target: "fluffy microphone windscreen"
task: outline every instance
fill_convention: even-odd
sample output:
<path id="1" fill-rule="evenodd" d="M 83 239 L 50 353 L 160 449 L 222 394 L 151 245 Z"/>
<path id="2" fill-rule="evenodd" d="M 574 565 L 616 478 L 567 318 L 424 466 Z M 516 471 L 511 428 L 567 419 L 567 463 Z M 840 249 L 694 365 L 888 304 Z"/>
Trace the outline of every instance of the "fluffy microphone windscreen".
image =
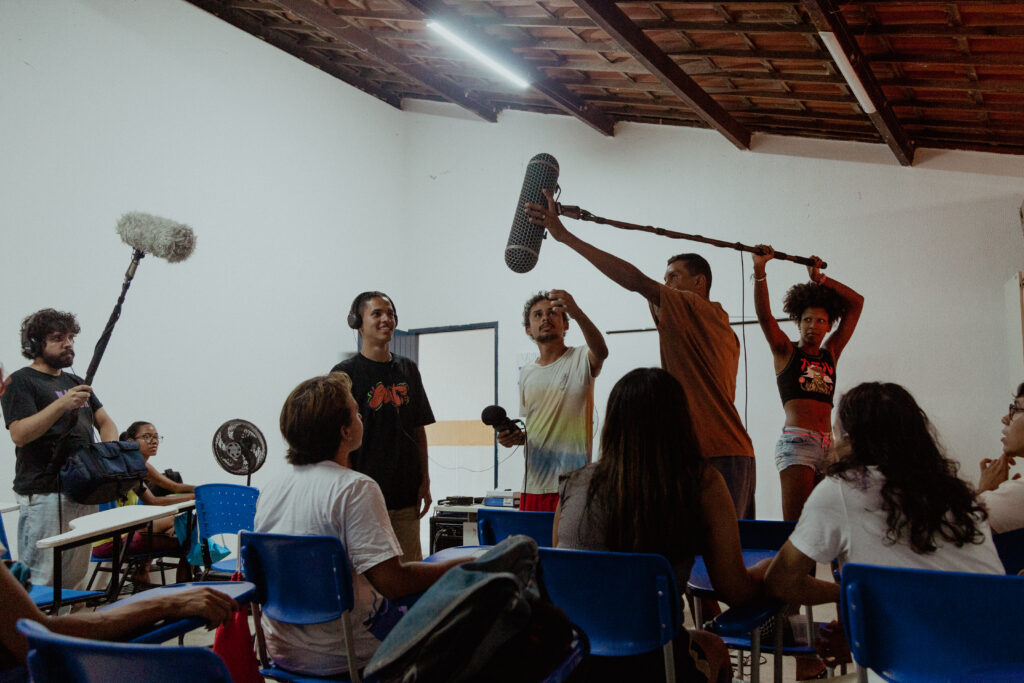
<path id="1" fill-rule="evenodd" d="M 191 228 L 171 220 L 140 212 L 130 212 L 123 215 L 118 222 L 117 231 L 124 243 L 145 253 L 165 259 L 171 263 L 183 261 L 191 255 L 195 247 L 196 238 Z"/>
<path id="2" fill-rule="evenodd" d="M 557 185 L 559 174 L 559 166 L 557 160 L 549 154 L 541 153 L 532 157 L 528 163 L 521 192 L 517 203 L 512 226 L 504 255 L 506 264 L 513 272 L 526 273 L 536 265 L 544 233 L 543 226 L 533 224 L 523 210 L 526 203 L 535 203 L 546 206 L 546 199 L 540 190 L 546 189 L 553 193 Z"/>

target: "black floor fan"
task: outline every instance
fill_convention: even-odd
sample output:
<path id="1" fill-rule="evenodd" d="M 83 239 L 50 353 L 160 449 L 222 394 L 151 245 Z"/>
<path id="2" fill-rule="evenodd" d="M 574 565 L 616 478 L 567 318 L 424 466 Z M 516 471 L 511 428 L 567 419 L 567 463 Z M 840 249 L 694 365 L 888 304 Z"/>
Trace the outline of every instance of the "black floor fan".
<path id="1" fill-rule="evenodd" d="M 253 423 L 242 419 L 232 419 L 220 426 L 214 434 L 212 446 L 215 457 L 219 465 L 226 471 L 232 474 L 247 476 L 247 485 L 251 485 L 251 475 L 264 464 L 267 453 L 267 445 L 264 435 Z"/>

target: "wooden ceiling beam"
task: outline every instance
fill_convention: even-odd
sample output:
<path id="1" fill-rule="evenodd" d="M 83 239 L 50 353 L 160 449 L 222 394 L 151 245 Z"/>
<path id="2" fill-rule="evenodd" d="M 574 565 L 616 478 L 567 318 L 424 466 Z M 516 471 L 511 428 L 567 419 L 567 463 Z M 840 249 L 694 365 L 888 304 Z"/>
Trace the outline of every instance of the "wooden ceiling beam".
<path id="1" fill-rule="evenodd" d="M 187 0 L 193 5 L 250 34 L 283 51 L 292 55 L 350 85 L 377 98 L 398 109 L 402 108 L 400 98 L 379 85 L 354 73 L 315 51 L 303 46 L 301 40 L 291 35 L 265 30 L 263 23 L 248 13 L 234 8 L 232 3 L 221 0 Z"/>
<path id="2" fill-rule="evenodd" d="M 886 25 L 882 24 L 850 26 L 850 30 L 853 35 L 870 36 L 934 37 L 996 38 L 1015 37 L 1024 37 L 1024 25 L 990 25 L 950 26 L 946 24 L 923 24 L 919 23 L 911 25 Z"/>
<path id="3" fill-rule="evenodd" d="M 576 4 L 596 23 L 685 103 L 706 123 L 717 130 L 739 149 L 750 149 L 750 132 L 736 120 L 709 95 L 648 37 L 614 3 L 603 0 L 575 0 Z"/>
<path id="4" fill-rule="evenodd" d="M 376 39 L 369 33 L 350 24 L 329 8 L 312 0 L 272 0 L 277 6 L 309 23 L 335 39 L 349 44 L 360 51 L 402 73 L 445 98 L 489 122 L 497 122 L 497 113 L 492 105 L 480 100 L 468 93 L 457 84 L 414 61 L 401 52 Z"/>
<path id="5" fill-rule="evenodd" d="M 529 61 L 513 51 L 504 49 L 478 25 L 476 20 L 451 12 L 443 3 L 432 0 L 404 0 L 405 4 L 419 10 L 426 17 L 436 18 L 457 34 L 476 45 L 485 47 L 491 56 L 516 69 L 530 81 L 531 87 L 564 112 L 573 116 L 597 131 L 607 136 L 614 135 L 614 120 L 596 107 L 590 104 L 559 82 L 551 79 Z"/>
<path id="6" fill-rule="evenodd" d="M 909 166 L 913 164 L 914 148 L 913 143 L 888 105 L 885 96 L 877 82 L 868 62 L 848 28 L 834 0 L 803 0 L 803 4 L 813 24 L 822 32 L 832 33 L 852 66 L 875 110 L 867 115 L 901 165 Z"/>

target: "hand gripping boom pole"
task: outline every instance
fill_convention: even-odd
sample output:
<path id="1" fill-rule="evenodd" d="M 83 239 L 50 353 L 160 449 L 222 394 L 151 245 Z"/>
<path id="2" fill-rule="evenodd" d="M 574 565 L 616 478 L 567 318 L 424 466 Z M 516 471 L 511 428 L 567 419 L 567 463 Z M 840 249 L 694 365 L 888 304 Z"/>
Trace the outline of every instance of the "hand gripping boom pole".
<path id="1" fill-rule="evenodd" d="M 597 216 L 578 206 L 556 204 L 558 214 L 570 218 L 608 225 L 622 229 L 644 231 L 676 239 L 684 239 L 703 243 L 719 247 L 729 248 L 752 253 L 762 253 L 758 247 L 696 235 L 673 231 L 658 227 L 624 222 Z M 817 262 L 811 258 L 792 255 L 776 250 L 773 258 L 785 260 L 813 267 Z M 822 269 L 827 268 L 827 263 L 821 262 L 816 264 Z"/>

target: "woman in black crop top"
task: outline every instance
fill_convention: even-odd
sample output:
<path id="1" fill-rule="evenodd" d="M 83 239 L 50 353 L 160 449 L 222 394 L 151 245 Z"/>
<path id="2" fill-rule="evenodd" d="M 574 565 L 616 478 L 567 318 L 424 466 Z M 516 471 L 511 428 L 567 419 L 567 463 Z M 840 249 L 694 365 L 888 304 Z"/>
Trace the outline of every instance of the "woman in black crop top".
<path id="1" fill-rule="evenodd" d="M 808 267 L 811 282 L 794 285 L 786 292 L 783 309 L 798 326 L 799 340 L 796 344 L 782 331 L 771 312 L 765 269 L 766 263 L 775 256 L 771 246 L 760 245 L 765 253 L 753 255 L 755 308 L 760 325 L 772 350 L 778 385 L 786 416 L 785 427 L 776 448 L 776 463 L 780 473 L 784 520 L 797 520 L 808 496 L 822 475 L 831 451 L 831 418 L 837 361 L 857 325 L 863 306 L 863 297 L 853 290 L 821 273 L 818 263 Z M 837 317 L 840 321 L 834 333 L 829 334 Z"/>

